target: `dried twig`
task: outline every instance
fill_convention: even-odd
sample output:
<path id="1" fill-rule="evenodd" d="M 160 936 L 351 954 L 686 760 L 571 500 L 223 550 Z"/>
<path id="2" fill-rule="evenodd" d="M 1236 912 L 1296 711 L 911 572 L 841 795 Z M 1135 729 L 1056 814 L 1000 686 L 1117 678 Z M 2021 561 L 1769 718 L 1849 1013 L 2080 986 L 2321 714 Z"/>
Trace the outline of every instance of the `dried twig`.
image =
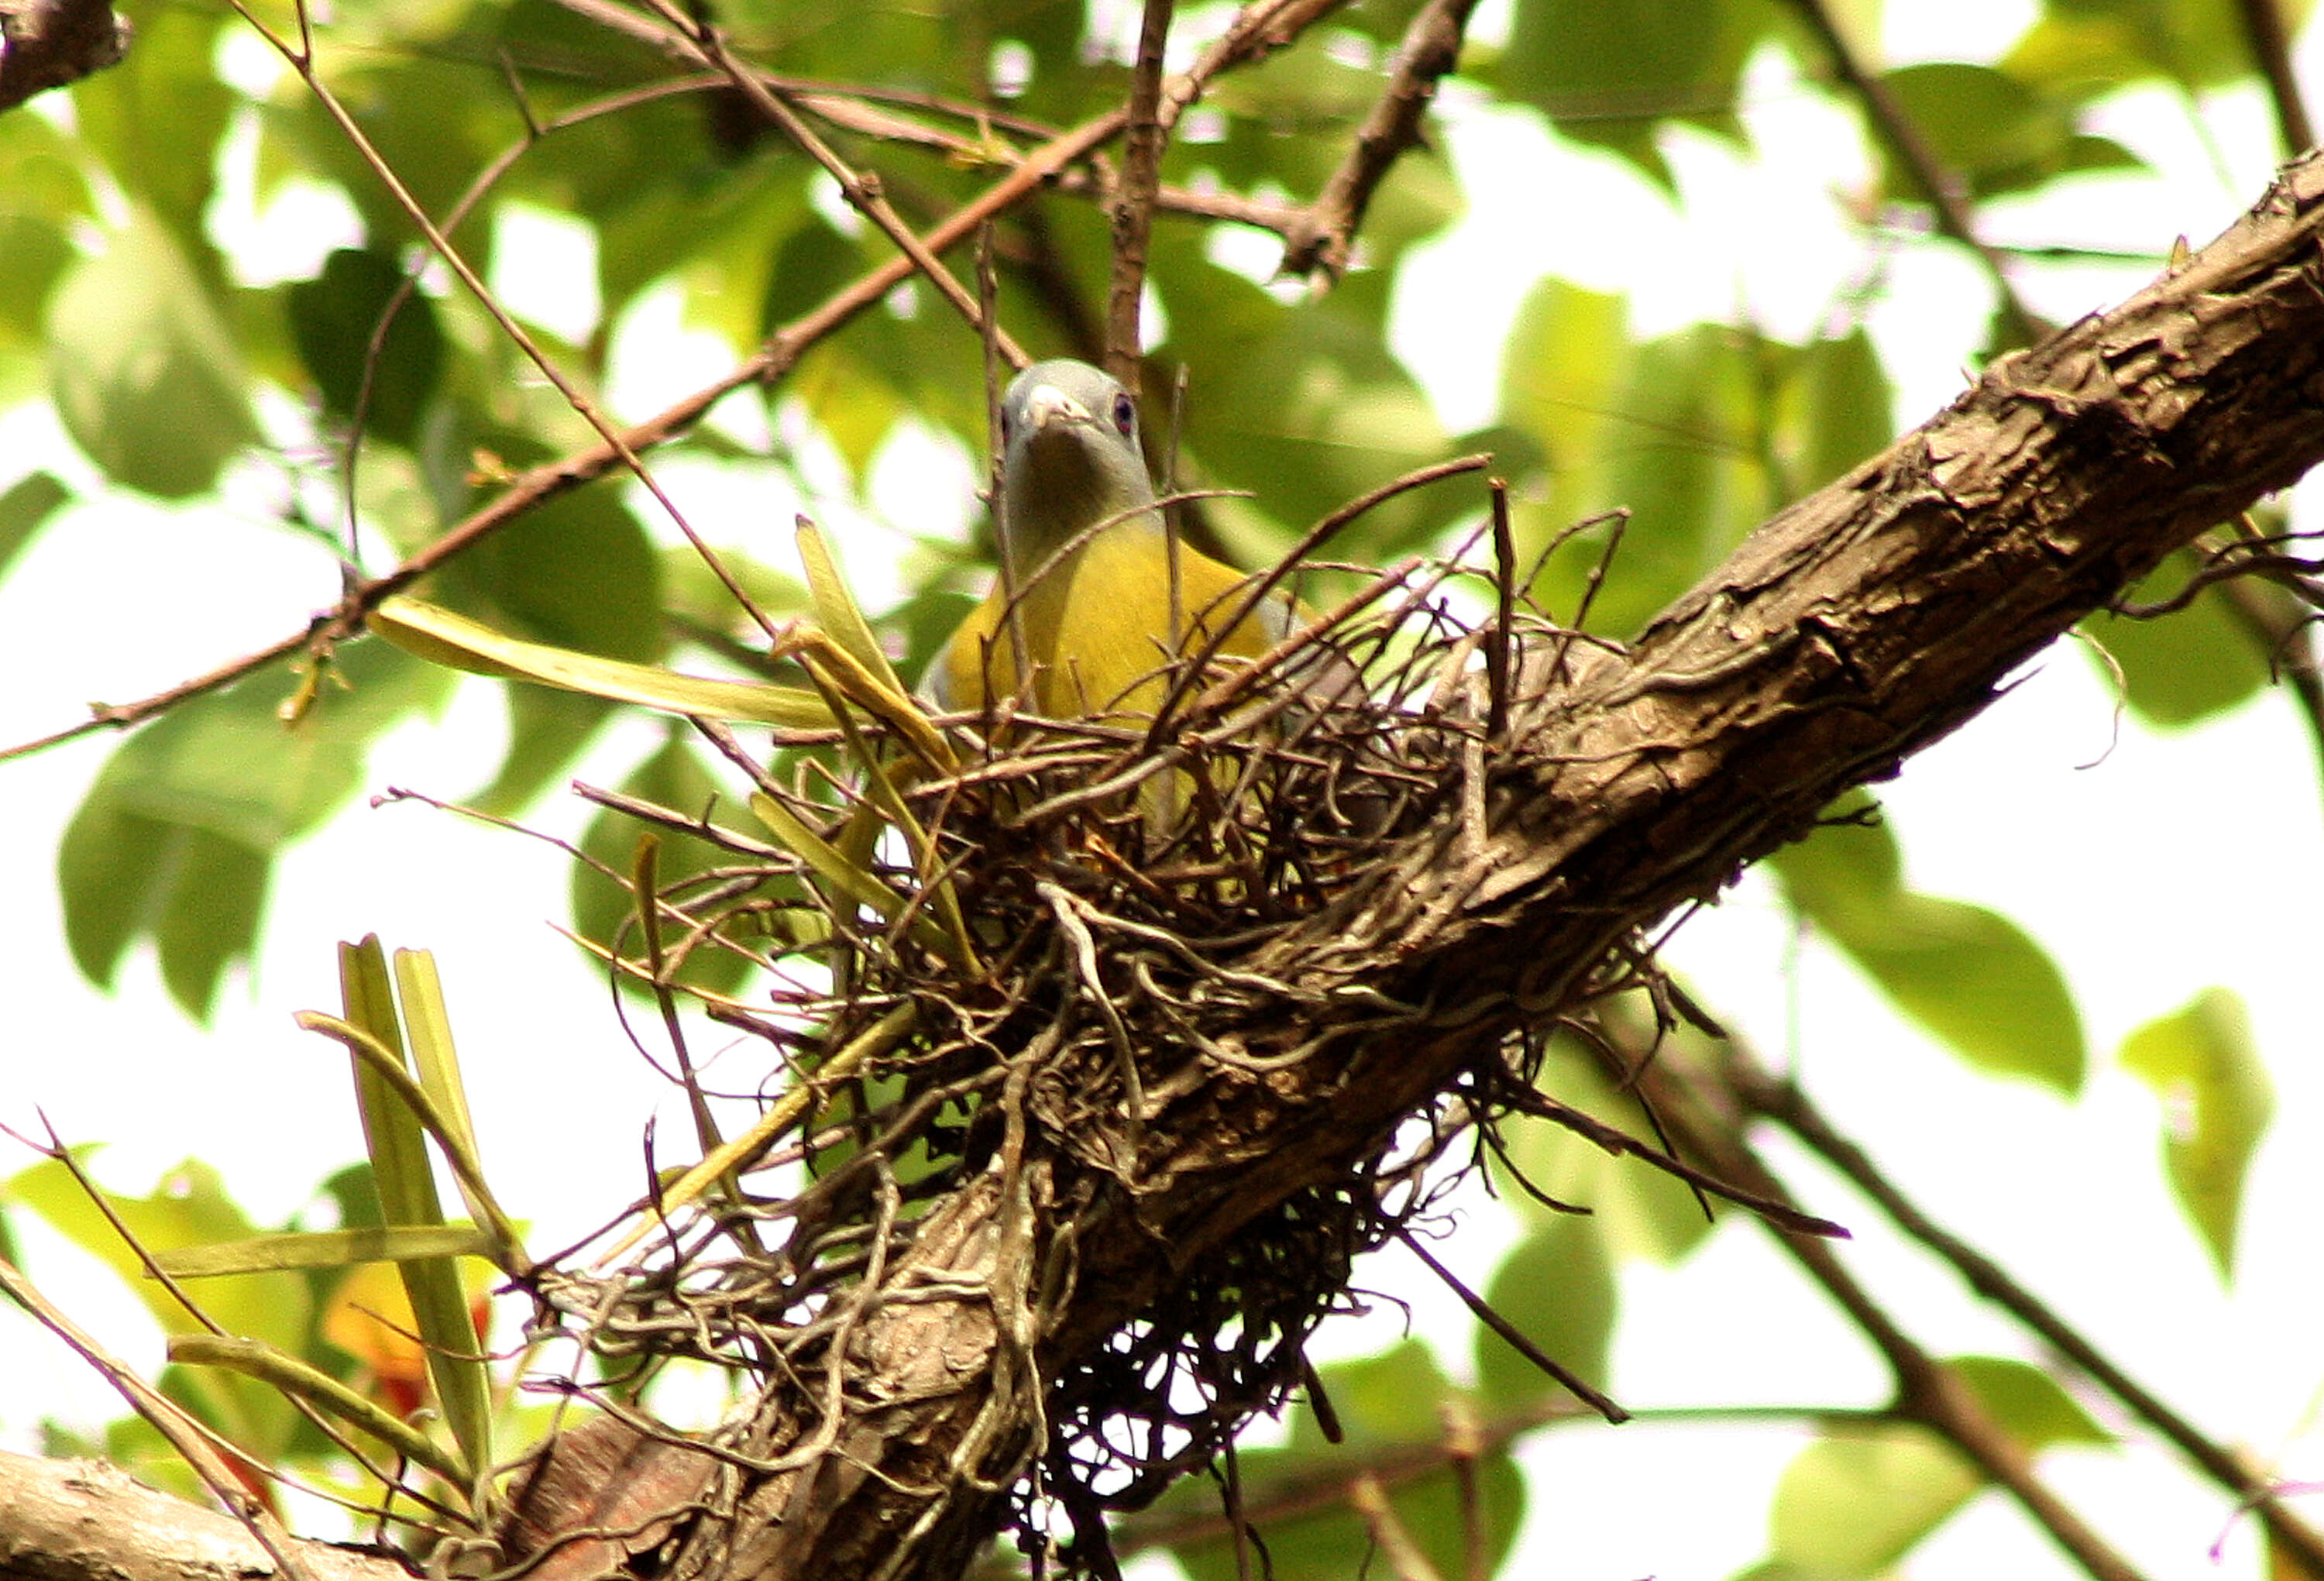
<path id="1" fill-rule="evenodd" d="M 1300 276 L 1320 271 L 1332 279 L 1343 273 L 1350 261 L 1354 235 L 1380 182 L 1404 153 L 1422 142 L 1424 119 L 1441 79 L 1456 67 L 1465 29 L 1476 0 L 1431 0 L 1413 18 L 1400 41 L 1388 85 L 1323 189 L 1287 234 L 1280 272 Z"/>

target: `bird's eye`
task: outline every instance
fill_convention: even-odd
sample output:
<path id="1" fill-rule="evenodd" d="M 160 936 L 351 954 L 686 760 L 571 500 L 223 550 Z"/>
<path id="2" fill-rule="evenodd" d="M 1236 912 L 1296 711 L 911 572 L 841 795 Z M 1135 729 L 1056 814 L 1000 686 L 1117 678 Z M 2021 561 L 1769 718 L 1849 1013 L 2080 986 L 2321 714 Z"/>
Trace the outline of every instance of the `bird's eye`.
<path id="1" fill-rule="evenodd" d="M 1112 408 L 1112 418 L 1117 429 L 1127 437 L 1131 432 L 1135 424 L 1135 409 L 1133 401 L 1128 392 L 1118 392 L 1114 398 Z"/>

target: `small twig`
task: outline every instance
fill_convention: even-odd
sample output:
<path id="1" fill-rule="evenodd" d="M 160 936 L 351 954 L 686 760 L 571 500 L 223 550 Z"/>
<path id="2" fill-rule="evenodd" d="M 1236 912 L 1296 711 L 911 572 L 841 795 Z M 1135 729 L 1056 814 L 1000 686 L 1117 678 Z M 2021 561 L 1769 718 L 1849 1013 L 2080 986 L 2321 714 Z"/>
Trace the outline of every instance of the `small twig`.
<path id="1" fill-rule="evenodd" d="M 1610 1154 L 1634 1156 L 1682 1181 L 1753 1212 L 1777 1227 L 1795 1235 L 1832 1239 L 1850 1239 L 1850 1231 L 1837 1222 L 1804 1212 L 1781 1197 L 1757 1191 L 1690 1163 L 1670 1152 L 1658 1150 L 1585 1113 L 1529 1089 L 1517 1089 L 1503 1096 L 1511 1108 L 1567 1127 Z"/>
<path id="2" fill-rule="evenodd" d="M 1455 1479 L 1462 1519 L 1464 1581 L 1491 1581 L 1491 1554 L 1477 1466 L 1484 1449 L 1480 1425 L 1468 1399 L 1457 1395 L 1444 1402 L 1440 1409 L 1444 1429 L 1444 1450 Z"/>
<path id="3" fill-rule="evenodd" d="M 1441 1581 L 1440 1576 L 1395 1512 L 1378 1480 L 1368 1473 L 1360 1475 L 1348 1487 L 1348 1503 L 1364 1520 L 1375 1540 L 1397 1581 Z"/>
<path id="4" fill-rule="evenodd" d="M 12 1263 L 0 1258 L 0 1289 L 96 1369 L 129 1405 L 176 1450 L 225 1508 L 236 1518 L 291 1581 L 308 1581 L 309 1573 L 295 1553 L 295 1540 L 257 1497 L 247 1490 L 198 1424 L 53 1305 Z"/>
<path id="5" fill-rule="evenodd" d="M 1327 515 L 1308 530 L 1274 565 L 1252 579 L 1237 595 L 1231 611 L 1213 626 L 1207 641 L 1177 677 L 1148 732 L 1148 745 L 1157 741 L 1176 702 L 1213 661 L 1225 643 L 1322 545 L 1370 510 L 1396 495 L 1462 473 L 1481 471 L 1491 464 L 1490 454 L 1478 453 L 1417 468 L 1380 485 Z M 1227 685 L 1234 690 L 1267 667 L 1264 660 L 1231 678 Z M 1206 694 L 1203 701 L 1206 707 L 1224 706 L 1225 696 Z"/>
<path id="6" fill-rule="evenodd" d="M 640 482 L 742 608 L 756 609 L 739 582 L 696 532 L 631 445 L 594 400 L 563 372 L 501 303 L 443 230 L 431 218 L 339 98 L 323 81 L 308 41 L 309 17 L 303 1 L 297 6 L 303 45 L 295 51 L 240 0 L 231 0 L 238 14 L 290 64 L 362 160 L 425 238 L 430 247 L 493 320 L 497 328 L 532 364 L 613 452 L 613 457 Z M 777 635 L 770 623 L 765 629 L 770 640 Z"/>
<path id="7" fill-rule="evenodd" d="M 1346 0 L 1250 0 L 1225 32 L 1206 50 L 1188 70 L 1169 79 L 1165 86 L 1159 120 L 1166 132 L 1174 128 L 1185 111 L 1197 102 L 1210 79 L 1231 69 L 1262 59 L 1296 41 L 1305 30 L 1343 5 Z"/>
<path id="8" fill-rule="evenodd" d="M 1345 271 L 1351 255 L 1351 242 L 1381 181 L 1406 152 L 1423 143 L 1423 123 L 1442 78 L 1456 68 L 1466 25 L 1477 0 L 1432 0 L 1413 17 L 1400 41 L 1388 82 L 1342 160 L 1313 203 L 1302 212 L 1287 235 L 1279 273 L 1302 276 L 1319 270 L 1333 280 Z"/>
<path id="9" fill-rule="evenodd" d="M 648 0 L 654 9 L 691 43 L 704 63 L 723 73 L 755 108 L 837 181 L 848 204 L 872 222 L 974 330 L 990 333 L 1012 367 L 1022 368 L 1030 359 L 998 325 L 986 326 L 978 302 L 937 256 L 934 248 L 908 225 L 887 201 L 875 177 L 854 170 L 815 133 L 780 91 L 730 55 L 719 29 L 689 19 L 668 0 Z"/>
<path id="10" fill-rule="evenodd" d="M 1996 1263 L 1938 1224 L 1897 1188 L 1857 1144 L 1835 1128 L 1794 1083 L 1775 1078 L 1745 1051 L 1730 1044 L 1726 1070 L 1735 1090 L 1748 1108 L 1782 1126 L 1874 1201 L 1899 1228 L 1950 1264 L 1969 1285 L 2034 1331 L 2165 1438 L 2220 1485 L 2258 1512 L 2274 1545 L 2296 1553 L 2309 1572 L 2324 1576 L 2324 1538 L 2287 1509 L 2266 1482 L 2255 1475 L 2232 1450 L 2216 1442 L 2116 1365 L 2080 1333 Z"/>
<path id="11" fill-rule="evenodd" d="M 620 463 L 621 455 L 653 448 L 688 429 L 733 390 L 781 378 L 807 349 L 879 302 L 914 271 L 909 260 L 899 256 L 867 272 L 814 310 L 776 331 L 759 353 L 730 372 L 620 435 L 621 445 L 604 444 L 537 465 L 514 480 L 500 495 L 382 576 L 360 584 L 298 631 L 186 682 L 125 705 L 93 704 L 89 720 L 0 750 L 1 763 L 102 730 L 132 727 L 197 696 L 224 688 L 301 650 L 323 652 L 360 631 L 364 617 L 383 602 L 549 501 L 604 475 Z M 928 244 L 938 252 L 955 244 L 992 216 L 1024 199 L 1050 174 L 1118 133 L 1121 115 L 1116 111 L 1078 127 L 1037 152 L 928 233 Z"/>
<path id="12" fill-rule="evenodd" d="M 1435 1258 L 1409 1230 L 1398 1229 L 1398 1237 L 1463 1303 L 1475 1317 L 1537 1368 L 1600 1414 L 1608 1422 L 1617 1424 L 1629 1420 L 1629 1412 L 1550 1356 Z"/>
<path id="13" fill-rule="evenodd" d="M 2320 669 L 2311 628 L 2314 617 L 2299 613 L 2296 607 L 2287 608 L 2280 589 L 2257 585 L 2246 578 L 2228 577 L 2219 586 L 2230 612 L 2265 652 L 2271 667 L 2283 679 L 2305 724 L 2320 765 L 2324 765 L 2324 669 Z"/>
<path id="14" fill-rule="evenodd" d="M 1074 896 L 1060 886 L 1046 879 L 1036 883 L 1036 892 L 1046 900 L 1066 939 L 1087 999 L 1104 1019 L 1115 1051 L 1122 1084 L 1126 1114 L 1125 1142 L 1129 1154 L 1125 1175 L 1135 1184 L 1144 1135 L 1145 1096 L 1133 1043 L 1125 1023 L 1102 979 L 1095 940 Z"/>
<path id="15" fill-rule="evenodd" d="M 1979 238 L 1958 175 L 1944 167 L 1881 76 L 1868 66 L 1848 38 L 1826 0 L 1790 0 L 1824 47 L 1840 78 L 1863 104 L 1877 137 L 1930 200 L 1941 233 L 1968 248 L 1983 267 L 1995 288 L 2006 332 L 2015 344 L 2030 345 L 2046 338 L 2052 329 L 2024 305 L 2006 272 L 2003 256 Z"/>
<path id="16" fill-rule="evenodd" d="M 2297 157 L 2315 144 L 2315 135 L 2291 59 L 2291 42 L 2281 0 L 2237 0 L 2250 51 L 2267 84 L 2284 158 Z"/>
<path id="17" fill-rule="evenodd" d="M 1003 619 L 1017 677 L 1032 676 L 1032 662 L 1020 613 L 1015 571 L 1017 561 L 1003 501 L 1006 438 L 1001 409 L 1004 385 L 1000 371 L 1002 354 L 999 345 L 997 308 L 1000 282 L 992 254 L 993 229 L 990 222 L 979 226 L 977 258 L 989 463 L 986 495 L 989 515 L 998 544 L 999 585 L 1003 596 Z M 992 687 L 982 687 L 990 711 Z M 939 665 L 949 664 L 949 652 L 938 657 Z"/>
<path id="18" fill-rule="evenodd" d="M 1144 0 L 1140 34 L 1129 102 L 1122 160 L 1111 206 L 1111 265 L 1106 329 L 1105 370 L 1129 389 L 1139 388 L 1138 367 L 1144 348 L 1140 311 L 1159 167 L 1168 135 L 1160 117 L 1166 47 L 1174 8 L 1172 0 Z"/>
<path id="19" fill-rule="evenodd" d="M 1510 655 L 1517 590 L 1514 540 L 1506 481 L 1497 476 L 1486 480 L 1490 500 L 1497 608 L 1494 622 L 1485 637 L 1489 697 L 1487 740 L 1499 743 L 1504 739 L 1508 726 L 1510 684 Z"/>

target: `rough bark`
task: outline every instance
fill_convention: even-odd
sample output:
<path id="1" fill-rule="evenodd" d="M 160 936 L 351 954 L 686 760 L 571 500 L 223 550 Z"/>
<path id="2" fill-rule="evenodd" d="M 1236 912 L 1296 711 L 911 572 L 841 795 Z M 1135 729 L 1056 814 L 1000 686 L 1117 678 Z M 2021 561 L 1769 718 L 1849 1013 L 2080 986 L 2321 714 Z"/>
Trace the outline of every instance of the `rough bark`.
<path id="1" fill-rule="evenodd" d="M 847 1420 L 806 1468 L 728 1475 L 706 1497 L 727 1518 L 703 1522 L 678 1562 L 681 1575 L 955 1576 L 1000 1521 L 1006 1487 L 1032 1455 L 1040 1392 L 1240 1228 L 1305 1187 L 1333 1180 L 1450 1082 L 1508 1025 L 1554 1016 L 1611 945 L 1691 897 L 1714 896 L 1743 865 L 1801 833 L 1840 791 L 1883 777 L 1988 703 L 2012 670 L 2196 535 L 2294 481 L 2324 454 L 2324 159 L 2293 166 L 2254 211 L 2209 247 L 2121 307 L 1998 363 L 1945 411 L 1766 526 L 1618 657 L 1581 649 L 1532 651 L 1510 749 L 1486 767 L 1472 809 L 1418 835 L 1370 880 L 1360 904 L 1320 918 L 1292 964 L 1308 983 L 1329 979 L 1334 959 L 1403 963 L 1370 984 L 1405 1004 L 1458 1004 L 1457 1023 L 1341 1045 L 1265 1081 L 1212 1082 L 1148 1121 L 1137 1192 L 1066 1205 L 1034 1177 L 1010 1193 L 983 1181 L 935 1214 L 851 1350 Z M 1061 1322 L 1041 1336 L 1009 1332 L 1001 1291 L 1062 1268 L 1074 1289 Z M 761 1402 L 757 1439 L 772 1454 L 800 1443 L 798 1404 L 774 1392 Z M 1326 1029 L 1311 1013 L 1244 1028 L 1257 1049 Z"/>
<path id="2" fill-rule="evenodd" d="M 239 1521 L 140 1484 L 118 1468 L 96 1461 L 44 1460 L 0 1451 L 0 1576 L 13 1581 L 267 1581 L 284 1573 Z M 402 1581 L 409 1572 L 390 1557 L 318 1542 L 300 1542 L 295 1555 L 309 1581 Z"/>
<path id="3" fill-rule="evenodd" d="M 1796 836 L 1840 790 L 1880 777 L 1984 707 L 2013 669 L 2191 538 L 2301 476 L 2324 453 L 2324 159 L 2294 165 L 2254 211 L 2213 244 L 2123 306 L 2000 362 L 1944 412 L 1766 526 L 1618 657 L 1581 648 L 1529 652 L 1508 747 L 1483 764 L 1465 808 L 1416 835 L 1296 945 L 1303 980 L 1327 983 L 1337 961 L 1397 961 L 1369 984 L 1406 1005 L 1459 1004 L 1460 1017 L 1380 1040 L 1352 1034 L 1268 1080 L 1213 1082 L 1181 1094 L 1146 1126 L 1136 1194 L 1059 1197 L 1043 1172 L 981 1177 L 923 1222 L 912 1250 L 881 1271 L 882 1299 L 844 1343 L 849 1375 L 844 1418 L 818 1441 L 797 1426 L 816 1414 L 776 1389 L 761 1401 L 753 1445 L 770 1470 L 724 1461 L 713 1477 L 681 1477 L 719 1518 L 682 1533 L 673 1573 L 706 1576 L 954 1576 L 1000 1523 L 1006 1491 L 1035 1449 L 1045 1388 L 1239 1229 L 1303 1188 L 1334 1179 L 1462 1072 L 1493 1035 L 1556 1013 L 1609 946 L 1691 897 L 1714 896 L 1743 865 Z M 1011 1327 L 1012 1292 L 1051 1277 L 1071 1284 L 1061 1321 L 1039 1335 Z M 1245 1029 L 1259 1049 L 1332 1029 L 1308 1009 Z"/>

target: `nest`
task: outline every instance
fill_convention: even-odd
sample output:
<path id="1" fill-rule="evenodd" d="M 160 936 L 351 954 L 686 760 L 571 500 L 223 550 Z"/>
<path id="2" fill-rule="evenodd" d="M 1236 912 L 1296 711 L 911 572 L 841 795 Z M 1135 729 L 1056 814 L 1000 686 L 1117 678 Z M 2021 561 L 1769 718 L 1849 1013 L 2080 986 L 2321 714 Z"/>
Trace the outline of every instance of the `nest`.
<path id="1" fill-rule="evenodd" d="M 1460 624 L 1443 606 L 1442 566 L 1376 580 L 1370 598 L 1395 602 L 1354 619 L 1359 599 L 1299 644 L 1234 672 L 1180 666 L 1159 721 L 980 720 L 953 770 L 884 772 L 890 828 L 866 864 L 878 895 L 841 883 L 812 847 L 779 850 L 679 812 L 632 806 L 638 816 L 724 843 L 734 863 L 656 897 L 671 944 L 625 964 L 668 985 L 695 951 L 744 951 L 756 964 L 765 997 L 710 1004 L 712 1016 L 764 1039 L 796 1114 L 689 1212 L 661 1216 L 644 1257 L 609 1273 L 572 1260 L 542 1265 L 531 1282 L 551 1321 L 579 1331 L 607 1368 L 691 1358 L 794 1387 L 807 1439 L 839 1413 L 846 1347 L 869 1290 L 936 1203 L 987 1172 L 1040 1184 L 1042 1236 L 1017 1315 L 1025 1334 L 1047 1337 L 1064 1319 L 1076 1266 L 1056 1227 L 1108 1203 L 1137 1212 L 1180 1165 L 1156 1122 L 1219 1087 L 1262 1093 L 1300 1067 L 1421 1017 L 1376 988 L 1391 951 L 1349 936 L 1398 843 L 1456 820 L 1500 707 L 1511 628 L 1550 639 L 1548 620 L 1504 599 L 1499 637 Z M 1099 1509 L 1139 1506 L 1302 1383 L 1306 1337 L 1348 1295 L 1351 1262 L 1426 1214 L 1449 1173 L 1428 1166 L 1530 1074 L 1536 1043 L 1486 1030 L 1471 1084 L 1370 1149 L 1328 1186 L 1300 1190 L 1204 1254 L 1168 1289 L 1038 1383 L 1039 1460 L 1007 1469 L 1027 1541 L 1062 1507 L 1084 1543 L 1102 1542 Z M 713 738 L 758 792 L 832 850 L 867 844 L 850 824 L 874 796 L 863 776 L 812 753 L 759 757 L 715 730 Z M 1365 683 L 1320 701 L 1316 676 L 1352 664 Z M 910 759 L 876 740 L 853 743 L 891 768 Z M 761 1461 L 788 1445 L 735 1442 Z M 918 832 L 898 837 L 899 803 Z"/>

